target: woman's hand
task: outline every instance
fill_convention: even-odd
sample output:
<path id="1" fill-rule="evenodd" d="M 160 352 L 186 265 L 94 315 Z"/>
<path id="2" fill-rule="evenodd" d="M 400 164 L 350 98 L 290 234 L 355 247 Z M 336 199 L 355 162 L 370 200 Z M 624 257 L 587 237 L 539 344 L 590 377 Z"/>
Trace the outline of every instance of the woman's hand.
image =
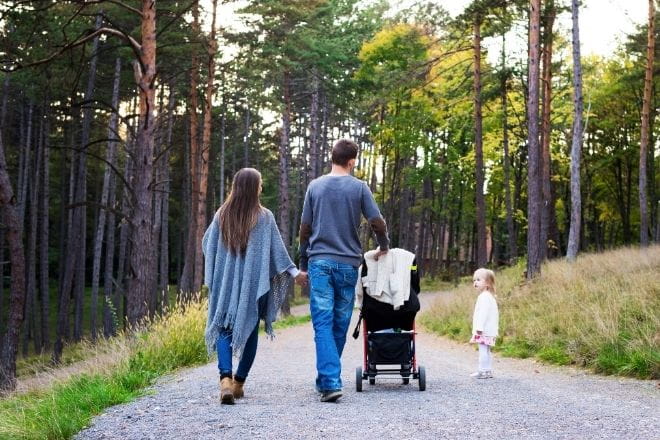
<path id="1" fill-rule="evenodd" d="M 295 283 L 302 287 L 306 286 L 308 282 L 308 275 L 306 271 L 300 271 L 298 275 L 295 278 Z"/>

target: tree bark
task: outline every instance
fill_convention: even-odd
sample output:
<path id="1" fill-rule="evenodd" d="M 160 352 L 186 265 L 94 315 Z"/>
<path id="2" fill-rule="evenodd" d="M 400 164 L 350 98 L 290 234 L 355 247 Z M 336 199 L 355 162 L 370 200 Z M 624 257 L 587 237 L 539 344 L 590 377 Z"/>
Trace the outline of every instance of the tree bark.
<path id="1" fill-rule="evenodd" d="M 94 244 L 93 256 L 92 289 L 91 293 L 92 303 L 91 338 L 94 342 L 97 338 L 96 315 L 101 266 L 102 247 L 106 225 L 107 214 L 105 208 L 108 204 L 111 181 L 112 168 L 115 164 L 117 142 L 114 140 L 118 138 L 118 117 L 119 91 L 121 68 L 121 60 L 118 56 L 115 61 L 115 66 L 112 96 L 112 106 L 113 110 L 110 116 L 107 134 L 107 139 L 113 139 L 107 142 L 106 153 L 106 164 L 104 173 L 99 212 Z M 103 309 L 104 334 L 108 334 L 108 322 L 110 318 L 109 297 L 105 295 L 104 289 Z M 105 247 L 114 245 L 114 243 L 107 242 Z"/>
<path id="2" fill-rule="evenodd" d="M 169 198 L 171 186 L 170 181 L 169 159 L 172 146 L 172 138 L 174 115 L 174 107 L 176 102 L 174 92 L 174 80 L 169 85 L 168 108 L 168 122 L 166 143 L 165 145 L 166 149 L 163 160 L 163 167 L 164 195 L 161 208 L 162 212 L 161 243 L 160 262 L 159 275 L 160 273 L 159 290 L 164 293 L 161 302 L 161 307 L 165 308 L 168 304 L 169 276 Z"/>
<path id="3" fill-rule="evenodd" d="M 126 216 L 120 221 L 119 234 L 119 249 L 117 275 L 117 284 L 114 295 L 114 303 L 121 322 L 125 328 L 127 311 L 126 304 L 126 292 L 127 284 L 126 277 L 127 261 L 129 257 L 130 249 L 129 237 L 131 233 L 132 226 Z M 130 216 L 130 188 L 124 185 L 123 190 L 121 211 L 123 215 Z M 134 168 L 133 163 L 128 156 L 125 163 L 124 174 L 128 182 L 133 181 Z M 134 140 L 127 140 L 127 150 L 131 150 L 128 147 L 136 142 Z"/>
<path id="4" fill-rule="evenodd" d="M 186 298 L 195 291 L 195 267 L 197 251 L 196 241 L 197 235 L 197 228 L 203 227 L 197 224 L 198 220 L 199 188 L 199 169 L 200 163 L 198 137 L 199 124 L 197 111 L 198 105 L 198 95 L 197 91 L 198 77 L 198 61 L 196 49 L 193 45 L 190 78 L 190 92 L 189 101 L 190 133 L 190 206 L 184 266 L 180 281 L 180 289 Z M 199 38 L 199 13 L 197 1 L 192 9 L 193 17 L 192 29 L 195 35 Z"/>
<path id="5" fill-rule="evenodd" d="M 510 264 L 517 256 L 517 240 L 513 216 L 510 182 L 510 168 L 508 122 L 508 100 L 507 93 L 508 89 L 507 82 L 507 78 L 508 74 L 506 68 L 505 34 L 503 32 L 502 37 L 502 75 L 501 82 L 502 96 L 501 96 L 503 120 L 503 156 L 505 199 L 507 233 L 508 237 L 507 242 L 507 259 Z"/>
<path id="6" fill-rule="evenodd" d="M 530 279 L 540 272 L 541 259 L 540 226 L 542 202 L 542 197 L 540 183 L 540 176 L 539 121 L 539 70 L 540 10 L 541 0 L 530 0 L 529 56 L 528 87 L 529 91 L 528 102 L 528 201 L 527 278 Z"/>
<path id="7" fill-rule="evenodd" d="M 19 180 L 21 183 L 19 187 L 20 192 L 19 197 L 19 219 L 24 226 L 25 212 L 27 208 L 27 200 L 30 176 L 32 136 L 33 122 L 33 111 L 34 105 L 31 100 L 28 107 L 27 120 L 25 123 L 26 127 L 26 132 L 22 146 L 21 153 L 21 162 L 23 163 L 22 176 Z"/>
<path id="8" fill-rule="evenodd" d="M 49 154 L 50 116 L 50 97 L 48 94 L 44 101 L 44 127 L 43 144 L 42 148 L 43 152 L 43 175 L 41 193 L 41 207 L 40 220 L 41 224 L 39 257 L 40 261 L 40 275 L 39 280 L 41 296 L 41 335 L 42 349 L 46 350 L 50 349 L 50 330 L 49 326 L 50 314 L 49 263 L 49 191 L 50 183 L 49 162 L 50 158 Z"/>
<path id="9" fill-rule="evenodd" d="M 226 150 L 225 145 L 226 129 L 226 117 L 227 111 L 226 100 L 226 96 L 224 96 L 224 74 L 223 76 L 223 98 L 221 122 L 220 156 L 220 190 L 219 205 L 223 204 L 225 200 L 225 164 Z"/>
<path id="10" fill-rule="evenodd" d="M 202 141 L 202 146 L 199 159 L 199 193 L 197 217 L 197 225 L 195 243 L 195 253 L 194 288 L 198 292 L 202 285 L 204 272 L 204 264 L 201 244 L 207 223 L 207 201 L 209 166 L 209 154 L 211 147 L 212 121 L 212 105 L 214 94 L 215 64 L 215 59 L 218 47 L 216 39 L 216 24 L 217 0 L 213 0 L 212 19 L 211 30 L 207 50 L 207 73 L 206 96 L 204 115 L 204 127 Z M 248 126 L 246 125 L 245 141 L 247 149 Z M 248 111 L 247 122 L 249 125 L 249 106 Z"/>
<path id="11" fill-rule="evenodd" d="M 131 231 L 132 244 L 127 295 L 127 313 L 128 323 L 132 326 L 138 325 L 147 314 L 147 301 L 155 287 L 153 274 L 147 272 L 152 268 L 155 255 L 152 237 L 152 200 L 153 190 L 151 186 L 153 174 L 154 128 L 155 91 L 156 67 L 156 0 L 142 0 L 142 21 L 141 25 L 142 47 L 139 62 L 135 64 L 140 103 L 139 110 L 138 142 L 134 154 L 136 165 L 133 188 L 135 200 L 132 216 L 133 227 Z"/>
<path id="12" fill-rule="evenodd" d="M 582 73 L 580 49 L 579 26 L 579 0 L 572 0 L 572 42 L 573 64 L 573 86 L 574 90 L 573 101 L 574 106 L 573 113 L 573 131 L 571 147 L 570 183 L 571 203 L 571 208 L 569 237 L 567 247 L 567 259 L 571 261 L 575 260 L 580 247 L 581 213 L 580 169 L 583 129 L 582 117 L 583 113 L 582 82 Z"/>
<path id="13" fill-rule="evenodd" d="M 243 141 L 244 149 L 244 154 L 243 167 L 248 167 L 249 161 L 249 147 L 250 125 L 251 115 L 250 108 L 250 104 L 248 100 L 246 100 L 246 105 L 244 125 L 244 137 Z"/>
<path id="14" fill-rule="evenodd" d="M 0 228 L 0 328 L 3 328 L 3 318 L 5 314 L 3 310 L 4 302 L 4 279 L 6 262 L 5 264 L 5 233 L 4 228 Z M 2 135 L 4 131 L 8 97 L 9 97 L 9 75 L 5 75 L 5 78 L 3 82 L 2 104 L 0 106 L 0 140 L 2 139 Z M 3 338 L 0 337 L 0 353 L 2 352 L 3 344 Z"/>
<path id="15" fill-rule="evenodd" d="M 647 179 L 648 179 L 647 171 L 650 131 L 650 110 L 652 95 L 655 46 L 655 0 L 648 0 L 648 7 L 647 63 L 646 67 L 644 85 L 641 128 L 640 152 L 639 161 L 639 186 L 640 226 L 640 246 L 648 246 L 649 242 L 648 201 Z"/>
<path id="16" fill-rule="evenodd" d="M 87 210 L 85 205 L 87 197 L 87 153 L 93 116 L 92 100 L 93 100 L 97 67 L 99 36 L 93 39 L 92 54 L 87 85 L 84 97 L 83 117 L 82 124 L 81 153 L 79 159 L 77 175 L 77 194 L 76 201 L 78 205 L 75 209 L 80 213 L 80 241 L 76 242 L 77 254 L 75 281 L 74 287 L 75 303 L 74 340 L 79 341 L 82 337 L 83 304 L 84 298 L 86 273 L 85 269 L 87 236 Z M 90 312 L 90 326 L 96 329 L 97 307 L 97 297 L 92 297 Z M 99 14 L 96 20 L 95 29 L 99 29 L 103 20 Z"/>
<path id="17" fill-rule="evenodd" d="M 279 158 L 279 220 L 278 224 L 284 244 L 288 247 L 290 243 L 290 223 L 289 212 L 290 208 L 288 171 L 289 167 L 289 143 L 291 116 L 291 104 L 289 78 L 289 72 L 285 71 L 283 77 L 283 84 L 284 106 L 282 112 L 282 125 L 280 135 Z"/>
<path id="18" fill-rule="evenodd" d="M 37 306 L 37 243 L 38 223 L 39 215 L 38 210 L 39 192 L 43 155 L 42 151 L 43 147 L 43 134 L 44 126 L 42 113 L 39 134 L 35 143 L 35 156 L 33 166 L 34 171 L 29 177 L 30 182 L 28 194 L 29 200 L 29 214 L 27 235 L 26 270 L 26 300 L 24 341 L 23 350 L 24 355 L 27 356 L 28 352 L 28 342 L 30 338 L 34 341 L 35 352 L 39 352 L 41 348 L 41 341 L 39 337 L 39 332 L 36 325 L 37 317 L 39 316 Z"/>
<path id="19" fill-rule="evenodd" d="M 543 75 L 541 99 L 542 103 L 542 124 L 540 136 L 541 150 L 541 187 L 543 203 L 541 213 L 540 240 L 540 260 L 546 260 L 554 247 L 550 243 L 550 226 L 553 222 L 554 208 L 552 196 L 550 138 L 551 130 L 552 74 L 553 28 L 556 12 L 554 4 L 551 0 L 546 9 L 544 26 L 543 59 Z"/>
<path id="20" fill-rule="evenodd" d="M 485 203 L 484 192 L 483 136 L 482 129 L 481 84 L 481 17 L 477 13 L 474 23 L 474 35 L 473 40 L 474 48 L 474 108 L 475 130 L 475 149 L 476 205 L 477 235 L 477 251 L 476 262 L 479 267 L 485 267 L 488 257 L 487 252 L 486 237 Z"/>
<path id="21" fill-rule="evenodd" d="M 8 319 L 0 353 L 0 392 L 13 390 L 16 385 L 16 358 L 18 350 L 20 331 L 24 316 L 25 296 L 25 259 L 22 238 L 22 225 L 19 218 L 17 206 L 7 169 L 5 157 L 2 130 L 0 131 L 0 215 L 5 227 L 11 267 L 10 302 Z M 5 79 L 5 94 L 3 102 L 6 98 L 8 81 Z"/>
<path id="22" fill-rule="evenodd" d="M 319 84 L 318 71 L 315 67 L 312 71 L 312 92 L 310 110 L 310 144 L 309 152 L 310 160 L 308 174 L 308 182 L 310 182 L 319 175 L 319 131 Z M 365 155 L 364 154 L 360 154 L 361 158 Z"/>

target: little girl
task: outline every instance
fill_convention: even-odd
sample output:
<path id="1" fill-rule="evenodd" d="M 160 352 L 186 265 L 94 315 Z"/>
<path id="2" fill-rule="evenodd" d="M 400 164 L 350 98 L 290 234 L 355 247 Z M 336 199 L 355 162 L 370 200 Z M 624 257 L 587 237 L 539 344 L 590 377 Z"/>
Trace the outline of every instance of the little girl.
<path id="1" fill-rule="evenodd" d="M 475 306 L 473 316 L 473 328 L 470 343 L 478 343 L 479 355 L 478 371 L 470 375 L 479 379 L 492 378 L 492 360 L 491 347 L 495 344 L 495 340 L 498 335 L 499 314 L 497 303 L 494 296 L 495 292 L 495 279 L 494 272 L 487 269 L 481 268 L 476 270 L 473 276 L 473 284 L 479 293 Z"/>

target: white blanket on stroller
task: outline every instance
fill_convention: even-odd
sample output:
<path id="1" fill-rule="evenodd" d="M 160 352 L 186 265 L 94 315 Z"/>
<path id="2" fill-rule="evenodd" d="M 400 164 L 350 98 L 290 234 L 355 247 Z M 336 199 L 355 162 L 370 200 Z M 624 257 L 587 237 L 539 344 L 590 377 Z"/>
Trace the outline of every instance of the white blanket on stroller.
<path id="1" fill-rule="evenodd" d="M 409 298 L 411 281 L 410 276 L 411 266 L 415 258 L 414 254 L 404 249 L 395 248 L 390 249 L 388 253 L 380 257 L 377 262 L 374 257 L 378 250 L 366 252 L 364 257 L 367 268 L 367 276 L 358 278 L 356 290 L 358 305 L 361 306 L 364 289 L 372 297 L 382 302 L 391 304 L 397 311 Z"/>

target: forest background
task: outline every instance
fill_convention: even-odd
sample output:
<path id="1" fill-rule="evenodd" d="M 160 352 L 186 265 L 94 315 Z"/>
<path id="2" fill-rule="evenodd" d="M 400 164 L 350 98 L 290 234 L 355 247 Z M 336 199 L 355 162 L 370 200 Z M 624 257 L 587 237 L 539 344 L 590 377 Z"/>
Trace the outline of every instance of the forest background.
<path id="1" fill-rule="evenodd" d="M 264 181 L 263 203 L 275 213 L 284 240 L 297 260 L 297 233 L 307 183 L 328 170 L 330 146 L 339 138 L 352 138 L 361 148 L 355 175 L 369 183 L 388 225 L 393 246 L 414 250 L 425 276 L 451 281 L 479 266 L 500 267 L 525 259 L 529 279 L 537 275 L 544 260 L 636 244 L 644 246 L 660 239 L 657 156 L 657 20 L 654 1 L 642 2 L 649 14 L 607 54 L 580 56 L 578 0 L 474 0 L 452 16 L 438 1 L 392 4 L 382 1 L 333 0 L 197 1 L 43 1 L 13 0 L 0 5 L 0 221 L 0 386 L 14 387 L 16 354 L 52 353 L 53 362 L 60 363 L 64 345 L 87 338 L 93 341 L 163 312 L 174 300 L 190 298 L 202 285 L 201 235 L 229 190 L 233 174 L 245 165 L 261 170 Z M 369 231 L 363 228 L 363 243 L 370 248 Z"/>

